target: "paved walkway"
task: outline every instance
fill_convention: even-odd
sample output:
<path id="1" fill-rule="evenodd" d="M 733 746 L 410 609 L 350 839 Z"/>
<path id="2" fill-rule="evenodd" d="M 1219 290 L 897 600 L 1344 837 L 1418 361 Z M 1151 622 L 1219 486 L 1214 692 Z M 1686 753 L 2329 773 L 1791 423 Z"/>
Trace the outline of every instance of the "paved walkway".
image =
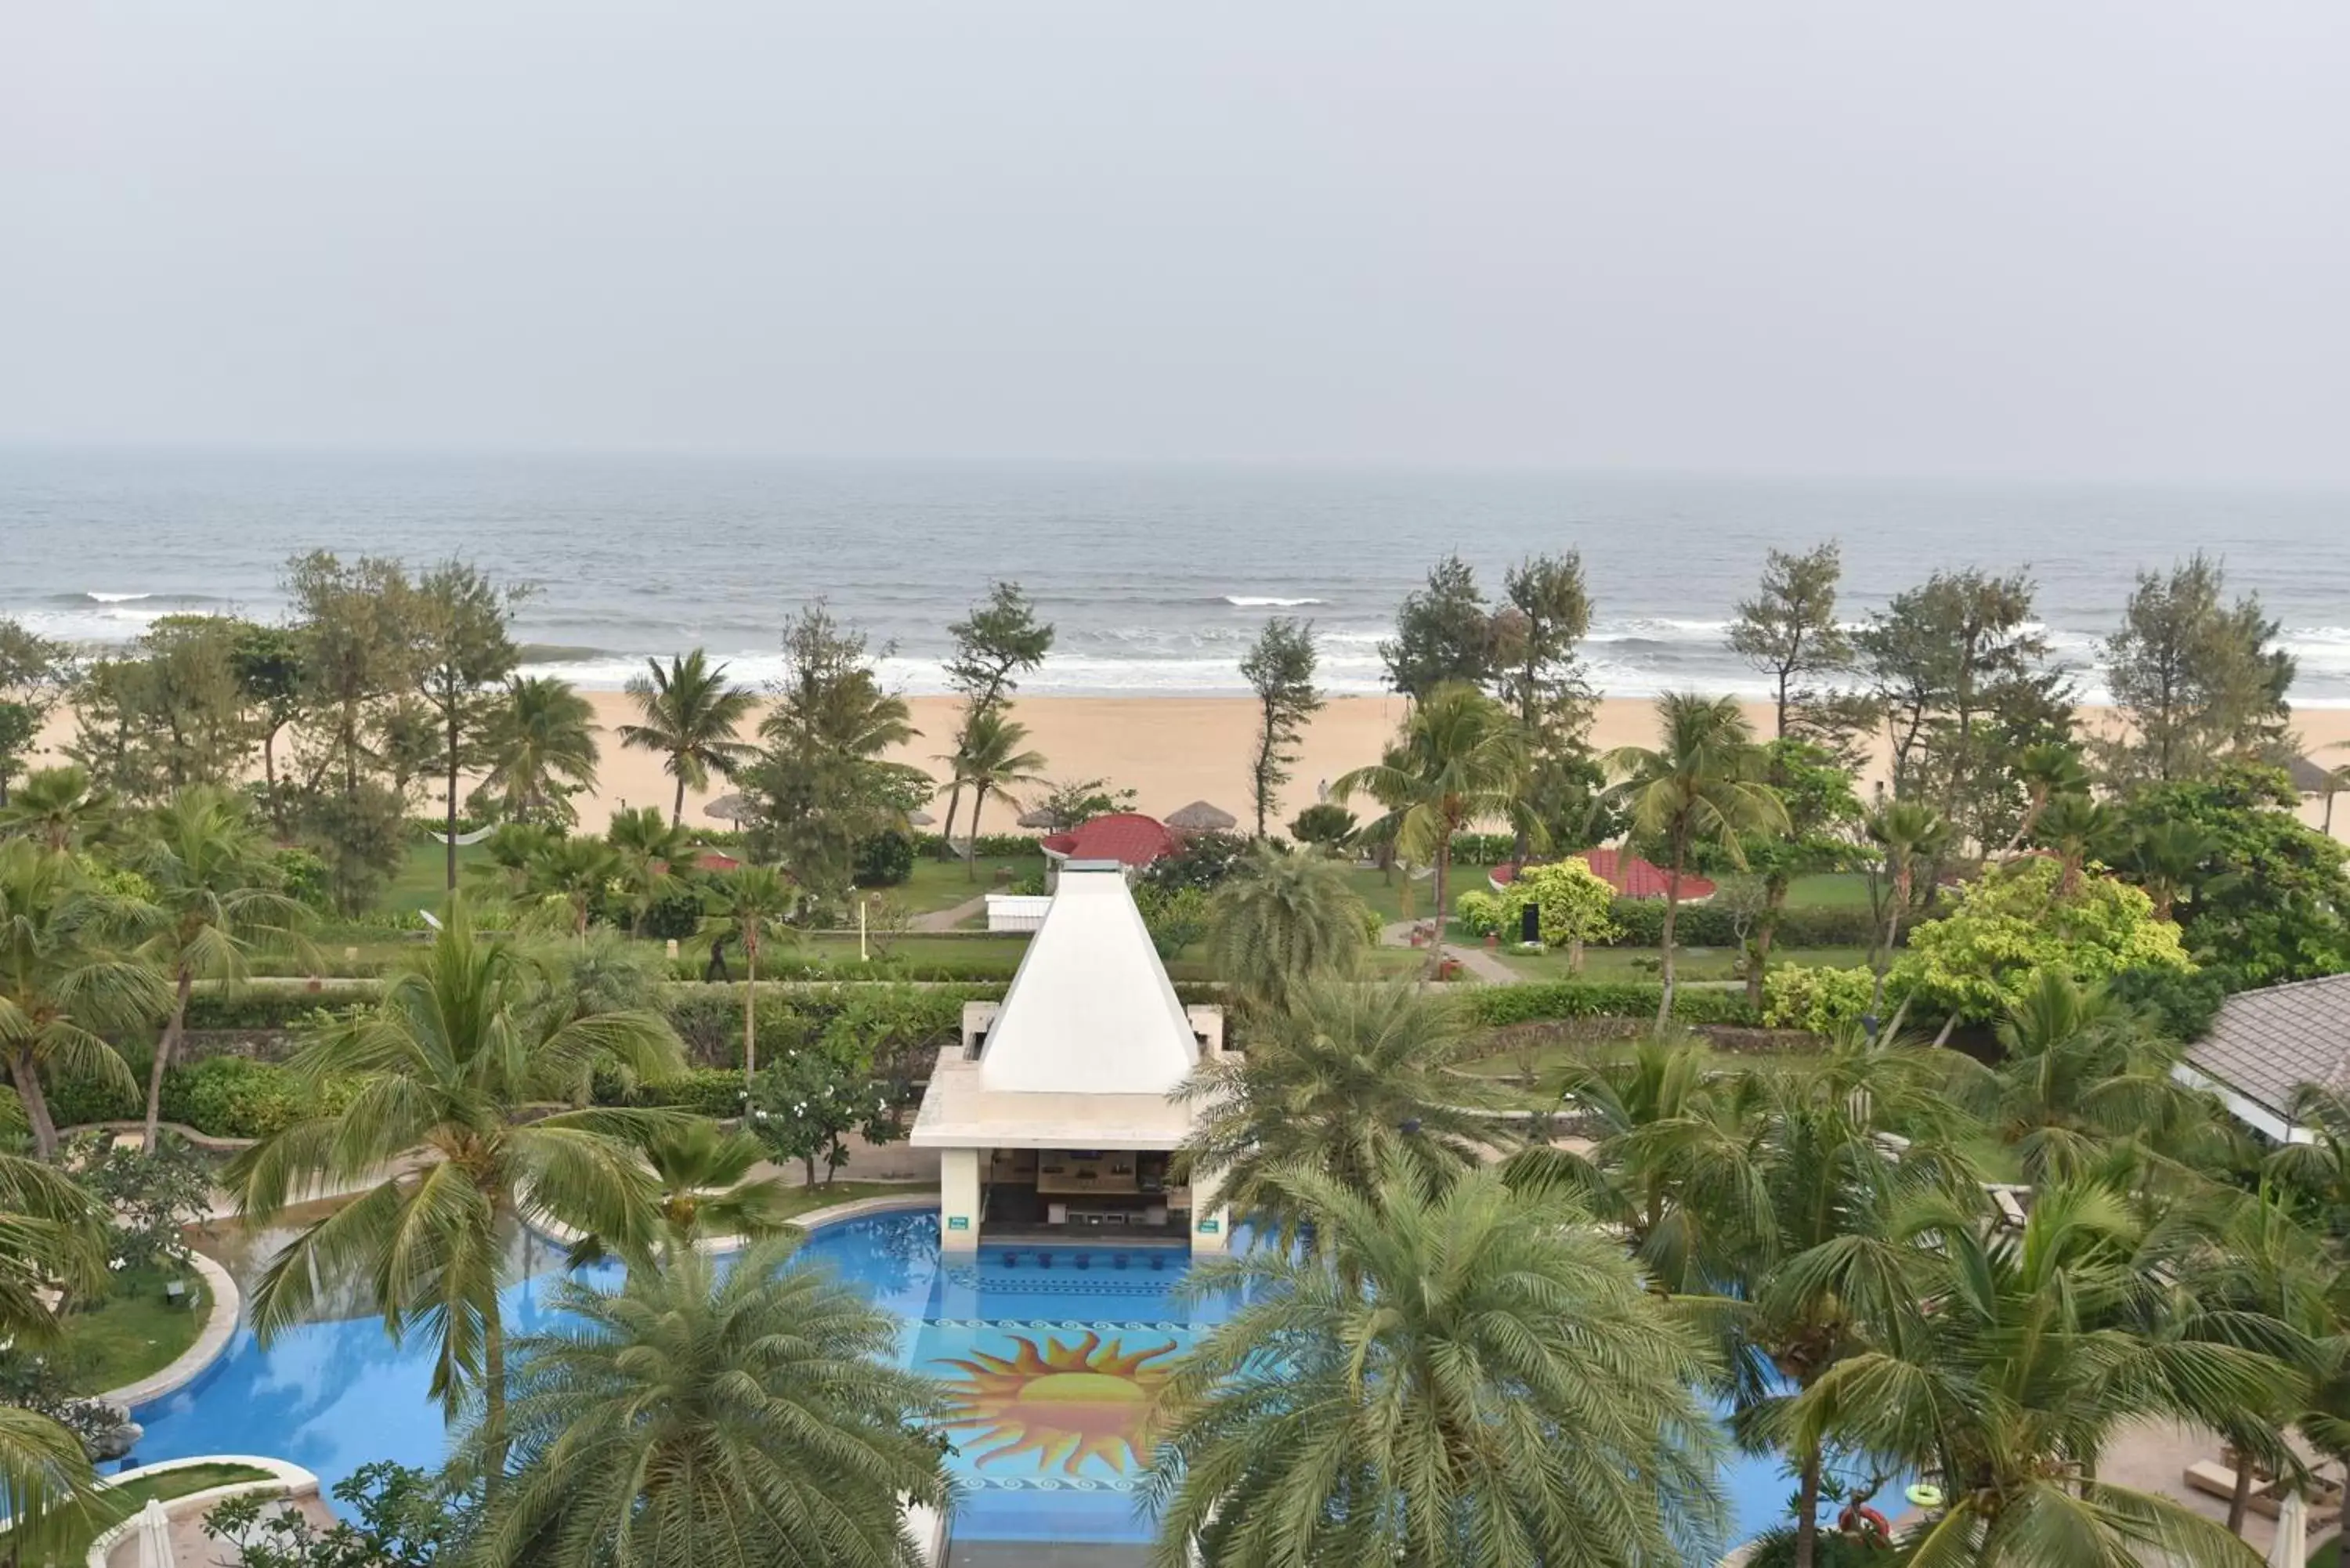
<path id="1" fill-rule="evenodd" d="M 1480 948 L 1461 946 L 1448 942 L 1442 946 L 1442 956 L 1458 961 L 1468 973 L 1487 983 L 1506 985 L 1519 983 L 1523 976 L 1492 954 Z M 1407 921 L 1389 924 L 1382 929 L 1379 941 L 1383 946 L 1403 948 L 1411 947 L 1410 934 L 1422 921 Z"/>
<path id="2" fill-rule="evenodd" d="M 965 920 L 984 914 L 986 893 L 983 892 L 946 909 L 931 911 L 911 917 L 906 929 L 916 932 L 940 932 L 954 930 Z"/>

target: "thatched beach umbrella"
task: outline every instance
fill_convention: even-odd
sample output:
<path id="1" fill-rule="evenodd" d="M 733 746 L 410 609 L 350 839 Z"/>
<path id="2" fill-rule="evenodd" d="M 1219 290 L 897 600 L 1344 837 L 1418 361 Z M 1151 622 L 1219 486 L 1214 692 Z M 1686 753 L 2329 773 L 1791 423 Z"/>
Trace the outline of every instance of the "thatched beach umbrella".
<path id="1" fill-rule="evenodd" d="M 1056 818 L 1051 812 L 1040 807 L 1024 812 L 1015 821 L 1019 827 L 1029 829 L 1055 830 L 1060 826 Z"/>
<path id="2" fill-rule="evenodd" d="M 909 826 L 919 828 L 925 828 L 934 826 L 936 819 L 924 810 L 917 809 L 908 813 L 907 819 Z"/>
<path id="3" fill-rule="evenodd" d="M 743 795 L 739 793 L 727 793 L 712 799 L 704 807 L 705 813 L 712 818 L 737 823 L 743 821 L 749 815 Z"/>
<path id="4" fill-rule="evenodd" d="M 1226 832 L 1237 826 L 1237 817 L 1202 799 L 1183 806 L 1164 819 L 1166 826 L 1180 833 Z"/>

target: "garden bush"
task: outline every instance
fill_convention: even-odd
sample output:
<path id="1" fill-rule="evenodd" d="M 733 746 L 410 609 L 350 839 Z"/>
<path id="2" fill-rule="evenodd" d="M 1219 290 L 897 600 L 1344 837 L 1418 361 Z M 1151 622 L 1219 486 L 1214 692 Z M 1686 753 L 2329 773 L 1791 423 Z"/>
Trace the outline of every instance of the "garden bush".
<path id="1" fill-rule="evenodd" d="M 1868 946 L 1881 934 L 1881 928 L 1866 907 L 1792 908 L 1782 911 L 1775 927 L 1774 944 L 1783 947 Z M 1682 947 L 1734 948 L 1742 945 L 1741 926 L 1751 935 L 1754 916 L 1723 905 L 1683 903 L 1679 910 L 1676 939 Z M 1619 929 L 1605 946 L 1653 947 L 1660 945 L 1664 909 L 1662 899 L 1617 898 L 1611 906 L 1611 919 Z"/>
<path id="2" fill-rule="evenodd" d="M 975 851 L 980 857 L 1013 857 L 1040 856 L 1039 836 L 1028 834 L 990 834 L 980 836 Z M 951 849 L 942 835 L 925 834 L 914 840 L 914 846 L 920 854 L 935 857 L 945 857 L 951 853 L 960 855 L 960 849 Z"/>
<path id="3" fill-rule="evenodd" d="M 684 940 L 699 933 L 704 912 L 702 898 L 692 890 L 683 890 L 651 905 L 645 912 L 643 927 L 645 936 L 659 940 Z"/>
<path id="4" fill-rule="evenodd" d="M 1856 1025 L 1866 1014 L 1875 986 L 1874 973 L 1866 968 L 1780 965 L 1771 968 L 1764 977 L 1762 1019 L 1768 1027 L 1801 1030 L 1825 1036 L 1843 1027 Z"/>
<path id="5" fill-rule="evenodd" d="M 1453 836 L 1451 846 L 1453 863 L 1457 866 L 1487 867 L 1512 862 L 1515 855 L 1515 839 L 1509 834 L 1458 833 Z"/>
<path id="6" fill-rule="evenodd" d="M 1478 987 L 1468 992 L 1466 1003 L 1471 1020 L 1482 1026 L 1497 1027 L 1538 1021 L 1585 1018 L 1653 1018 L 1661 1000 L 1661 985 L 1650 982 L 1558 981 L 1550 983 Z M 1682 1023 L 1755 1027 L 1762 1023 L 1761 1011 L 1748 1003 L 1742 991 L 1685 986 L 1676 991 L 1675 1018 Z"/>
<path id="7" fill-rule="evenodd" d="M 889 829 L 858 841 L 854 847 L 853 881 L 859 888 L 894 887 L 905 883 L 911 876 L 916 857 L 912 838 L 902 833 Z"/>
<path id="8" fill-rule="evenodd" d="M 1468 932 L 1481 937 L 1503 932 L 1514 925 L 1513 910 L 1504 907 L 1502 897 L 1485 889 L 1472 888 L 1458 895 L 1453 901 L 1453 916 Z"/>
<path id="9" fill-rule="evenodd" d="M 185 1026 L 192 1030 L 280 1030 L 301 1026 L 320 1012 L 339 1012 L 357 1006 L 372 1005 L 381 997 L 380 985 L 365 982 L 330 987 L 315 992 L 292 987 L 253 986 L 235 992 L 197 992 L 190 997 Z"/>
<path id="10" fill-rule="evenodd" d="M 743 1080 L 740 1068 L 698 1067 L 674 1077 L 622 1087 L 618 1081 L 599 1075 L 595 1085 L 595 1096 L 599 1104 L 684 1109 L 719 1119 L 741 1115 Z"/>
<path id="11" fill-rule="evenodd" d="M 218 1056 L 167 1072 L 162 1087 L 161 1110 L 165 1120 L 183 1123 L 208 1136 L 244 1138 L 267 1137 L 305 1116 L 337 1110 L 348 1096 L 344 1086 L 331 1082 L 314 1092 L 282 1067 L 234 1056 Z"/>

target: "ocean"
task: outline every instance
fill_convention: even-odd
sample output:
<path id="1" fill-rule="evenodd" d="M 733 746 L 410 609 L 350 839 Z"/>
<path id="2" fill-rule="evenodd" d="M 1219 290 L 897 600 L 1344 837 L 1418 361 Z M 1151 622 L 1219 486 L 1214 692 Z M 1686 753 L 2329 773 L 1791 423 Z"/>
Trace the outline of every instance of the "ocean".
<path id="1" fill-rule="evenodd" d="M 516 618 L 534 664 L 590 687 L 618 687 L 650 657 L 704 645 L 753 681 L 776 673 L 779 628 L 800 602 L 819 597 L 870 635 L 892 682 L 912 694 L 940 691 L 947 627 L 995 576 L 1017 578 L 1059 630 L 1054 656 L 1024 691 L 1077 694 L 1212 694 L 1243 691 L 1236 660 L 1268 614 L 1311 618 L 1332 692 L 1378 690 L 1378 648 L 1399 601 L 1439 555 L 1457 549 L 1496 593 L 1503 566 L 1534 552 L 1580 550 L 1596 608 L 1586 658 L 1609 695 L 1646 695 L 1669 687 L 1759 694 L 1762 683 L 1721 642 L 1734 603 L 1752 591 L 1766 549 L 1841 540 L 1852 619 L 1938 567 L 2029 568 L 2051 645 L 2096 698 L 2095 655 L 2141 568 L 2162 568 L 2199 547 L 2223 556 L 2232 588 L 2257 591 L 2300 664 L 2296 703 L 2350 708 L 2350 495 L 1650 475 L 1120 466 L 858 464 L 700 457 L 381 455 L 0 450 L 0 614 L 76 643 L 120 643 L 165 613 L 230 608 L 266 620 L 283 612 L 282 566 L 308 548 L 395 554 L 415 563 L 457 556 L 536 589 Z"/>

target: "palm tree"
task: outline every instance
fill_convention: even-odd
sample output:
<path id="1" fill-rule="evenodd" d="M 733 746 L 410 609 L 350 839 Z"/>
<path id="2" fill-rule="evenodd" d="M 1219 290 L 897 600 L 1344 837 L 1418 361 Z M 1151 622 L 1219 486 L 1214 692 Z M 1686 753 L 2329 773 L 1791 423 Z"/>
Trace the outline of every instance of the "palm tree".
<path id="1" fill-rule="evenodd" d="M 569 1326 L 525 1340 L 509 1414 L 516 1464 L 485 1515 L 472 1559 L 488 1568 L 593 1568 L 621 1562 L 658 1568 L 765 1568 L 785 1564 L 915 1568 L 925 1559 L 902 1521 L 904 1501 L 943 1507 L 947 1492 L 941 1445 L 921 1424 L 937 1407 L 933 1385 L 894 1367 L 899 1324 L 819 1269 L 789 1267 L 792 1241 L 758 1242 L 728 1270 L 690 1248 L 606 1291 L 574 1281 L 558 1285 L 549 1303 Z M 484 1418 L 467 1436 L 459 1461 L 484 1474 L 504 1470 L 506 1432 Z"/>
<path id="2" fill-rule="evenodd" d="M 2171 919 L 2178 900 L 2193 889 L 2221 849 L 2218 839 L 2192 822 L 2183 818 L 2147 823 L 2131 836 L 2122 853 L 2123 869 L 2149 895 L 2157 919 Z"/>
<path id="3" fill-rule="evenodd" d="M 1661 1029 L 1671 1016 L 1675 986 L 1675 932 L 1681 882 L 1690 851 L 1700 840 L 1713 840 L 1742 870 L 1745 863 L 1739 835 L 1747 831 L 1788 831 L 1787 813 L 1768 784 L 1769 760 L 1736 701 L 1668 692 L 1656 701 L 1661 743 L 1657 748 L 1618 747 L 1606 754 L 1603 763 L 1620 779 L 1615 790 L 1628 801 L 1632 830 L 1642 837 L 1664 841 L 1668 855 L 1665 913 L 1661 934 L 1661 998 L 1656 1024 Z"/>
<path id="4" fill-rule="evenodd" d="M 671 821 L 680 823 L 687 787 L 706 788 L 711 772 L 729 778 L 755 753 L 755 747 L 734 738 L 756 701 L 752 690 L 730 685 L 725 680 L 726 663 L 710 665 L 704 649 L 698 648 L 681 658 L 673 656 L 665 669 L 658 659 L 648 660 L 648 673 L 631 678 L 626 689 L 638 704 L 644 722 L 619 726 L 623 745 L 664 753 L 664 770 L 677 779 Z"/>
<path id="5" fill-rule="evenodd" d="M 2068 796 L 2088 794 L 2091 780 L 2077 748 L 2066 742 L 2054 742 L 2028 745 L 2019 753 L 2012 772 L 2026 789 L 2026 807 L 2001 858 L 2012 858 L 2028 840 L 2052 801 Z"/>
<path id="6" fill-rule="evenodd" d="M 2038 971 L 1997 1029 L 2004 1057 L 1990 1075 L 1988 1117 L 2002 1142 L 2016 1149 L 2028 1181 L 2074 1179 L 2116 1168 L 2181 1167 L 2208 1152 L 2219 1127 L 2209 1097 L 2171 1077 L 2178 1049 L 2162 1041 L 2138 1014 L 2099 987 L 2083 988 L 2060 970 Z"/>
<path id="7" fill-rule="evenodd" d="M 748 1132 L 729 1129 L 699 1116 L 681 1126 L 662 1130 L 648 1140 L 643 1151 L 659 1184 L 662 1219 L 673 1247 L 714 1238 L 761 1239 L 777 1234 L 787 1225 L 781 1210 L 786 1189 L 774 1175 L 751 1179 L 751 1172 L 766 1158 L 764 1146 Z"/>
<path id="8" fill-rule="evenodd" d="M 54 1419 L 26 1408 L 0 1404 L 0 1519 L 8 1521 L 0 1534 L 0 1547 L 12 1560 L 36 1563 L 79 1561 L 95 1534 L 116 1521 L 99 1500 L 105 1495 L 79 1437 Z"/>
<path id="9" fill-rule="evenodd" d="M 1315 856 L 1285 854 L 1260 842 L 1213 896 L 1207 949 L 1211 968 L 1247 1002 L 1262 1009 L 1279 1011 L 1297 985 L 1323 975 L 1351 976 L 1367 941 L 1366 907 L 1338 863 Z"/>
<path id="10" fill-rule="evenodd" d="M 2077 890 L 2085 864 L 2113 834 L 2113 814 L 2084 793 L 2059 796 L 2048 804 L 2037 825 L 2037 836 L 2057 857 L 2063 871 L 2057 888 L 2057 896 L 2068 898 Z"/>
<path id="11" fill-rule="evenodd" d="M 616 857 L 616 876 L 630 915 L 630 936 L 639 936 L 651 909 L 684 888 L 691 834 L 681 826 L 663 820 L 653 806 L 617 812 L 608 826 L 605 840 Z"/>
<path id="12" fill-rule="evenodd" d="M 784 923 L 796 903 L 797 890 L 786 877 L 773 867 L 743 864 L 712 879 L 707 907 L 725 922 L 722 936 L 733 935 L 742 945 L 746 965 L 743 1024 L 743 1060 L 744 1095 L 748 1095 L 756 1072 L 756 1013 L 759 954 L 767 937 L 788 941 L 791 933 Z"/>
<path id="13" fill-rule="evenodd" d="M 1931 863 L 1948 844 L 1950 834 L 1943 819 L 1930 805 L 1918 802 L 1896 800 L 1871 813 L 1864 825 L 1868 837 L 1883 848 L 1887 889 L 1884 940 L 1873 959 L 1874 979 L 1867 1016 L 1871 1022 L 1881 1017 L 1887 978 L 1895 955 L 1901 919 L 1913 904 L 1915 870 L 1921 862 Z"/>
<path id="14" fill-rule="evenodd" d="M 112 935 L 156 919 L 152 907 L 90 887 L 72 860 L 29 838 L 0 842 L 0 1059 L 5 1059 L 42 1159 L 53 1158 L 59 1142 L 43 1085 L 44 1078 L 96 1077 L 131 1090 L 136 1085 L 126 1064 L 103 1038 L 103 1031 L 143 1027 L 165 1013 L 172 1001 L 170 986 L 151 965 L 117 946 Z"/>
<path id="15" fill-rule="evenodd" d="M 2199 1308 L 2178 1313 L 2177 1283 L 2194 1237 L 2137 1213 L 2124 1194 L 2098 1183 L 2060 1183 L 2040 1189 L 2020 1229 L 1985 1227 L 1970 1209 L 1938 1199 L 1908 1209 L 1892 1234 L 1908 1248 L 1913 1276 L 1870 1325 L 1871 1347 L 1838 1362 L 1790 1403 L 1783 1428 L 1804 1442 L 1840 1441 L 1887 1469 L 1904 1468 L 1937 1482 L 1948 1502 L 1904 1542 L 1904 1562 L 2028 1568 L 2154 1561 L 2257 1567 L 2258 1559 L 2222 1527 L 2174 1501 L 2100 1480 L 2098 1464 L 2117 1430 L 2148 1418 L 2224 1427 L 2248 1409 L 2279 1408 L 2299 1381 L 2293 1367 L 2256 1350 L 2195 1335 L 2211 1327 L 2281 1344 L 2289 1333 L 2238 1315 L 2223 1325 L 2199 1322 Z"/>
<path id="16" fill-rule="evenodd" d="M 1332 796 L 1341 803 L 1362 792 L 1390 809 L 1383 822 L 1399 853 L 1434 867 L 1435 915 L 1440 940 L 1430 947 L 1430 969 L 1441 961 L 1443 924 L 1450 913 L 1449 892 L 1453 836 L 1479 821 L 1505 820 L 1539 846 L 1547 837 L 1523 798 L 1531 771 L 1523 731 L 1507 709 L 1472 686 L 1449 682 L 1430 691 L 1414 706 L 1398 745 L 1378 764 L 1350 771 L 1332 783 Z"/>
<path id="17" fill-rule="evenodd" d="M 476 885 L 493 896 L 506 899 L 519 899 L 530 896 L 530 867 L 550 846 L 561 843 L 568 835 L 559 826 L 528 822 L 509 822 L 497 826 L 481 842 L 482 857 L 469 868 Z"/>
<path id="18" fill-rule="evenodd" d="M 1715 1522 L 1712 1425 L 1690 1390 L 1714 1370 L 1698 1331 L 1649 1296 L 1622 1248 L 1560 1194 L 1513 1194 L 1491 1169 L 1433 1187 L 1408 1164 L 1388 1163 L 1367 1189 L 1304 1170 L 1282 1176 L 1285 1205 L 1311 1214 L 1320 1246 L 1311 1251 L 1267 1247 L 1196 1268 L 1184 1288 L 1197 1295 L 1234 1290 L 1243 1304 L 1180 1363 L 1164 1393 L 1158 1453 L 1143 1495 L 1162 1526 L 1154 1561 L 1170 1568 L 1201 1561 L 1230 1568 L 1409 1563 L 1419 1568 L 1531 1568 L 1540 1563 L 1710 1562 Z"/>
<path id="19" fill-rule="evenodd" d="M 300 902 L 272 888 L 269 841 L 251 821 L 242 799 L 211 785 L 192 785 L 182 790 L 146 820 L 133 864 L 150 886 L 161 922 L 140 950 L 173 987 L 170 1014 L 150 1065 L 142 1148 L 152 1155 L 158 1145 L 162 1080 L 183 1033 L 187 1006 L 196 981 L 231 987 L 245 980 L 255 952 L 311 953 L 307 936 L 312 915 Z"/>
<path id="20" fill-rule="evenodd" d="M 1490 1080 L 1456 1071 L 1472 1049 L 1460 1010 L 1451 998 L 1407 984 L 1370 986 L 1326 977 L 1295 988 L 1287 1009 L 1263 1017 L 1253 1030 L 1245 1056 L 1228 1054 L 1210 1063 L 1177 1093 L 1201 1108 L 1180 1160 L 1186 1168 L 1209 1174 L 1235 1210 L 1286 1229 L 1297 1217 L 1283 1208 L 1279 1172 L 1300 1168 L 1361 1188 L 1390 1159 L 1403 1158 L 1439 1175 L 1473 1168 L 1489 1149 L 1511 1141 L 1497 1113 L 1505 1102 Z"/>
<path id="21" fill-rule="evenodd" d="M 593 706 L 567 682 L 555 677 L 518 677 L 509 680 L 505 702 L 497 715 L 492 733 L 492 765 L 483 786 L 504 797 L 507 813 L 516 822 L 542 821 L 566 826 L 575 817 L 566 797 L 594 786 L 600 757 Z"/>
<path id="22" fill-rule="evenodd" d="M 950 757 L 957 790 L 972 790 L 971 835 L 966 852 L 967 878 L 974 879 L 981 814 L 987 800 L 992 797 L 1007 805 L 1018 804 L 1010 790 L 1043 783 L 1041 772 L 1046 761 L 1040 752 L 1024 749 L 1028 734 L 1026 727 L 996 707 L 973 715 L 966 727 L 961 746 Z"/>
<path id="23" fill-rule="evenodd" d="M 1891 1230 L 1904 1203 L 1927 1193 L 1981 1204 L 1977 1175 L 1953 1149 L 1967 1123 L 1948 1099 L 1949 1054 L 1918 1048 L 1883 1046 L 1856 1033 L 1840 1039 L 1814 1065 L 1770 1065 L 1741 1074 L 1741 1112 L 1750 1133 L 1743 1181 L 1723 1185 L 1740 1199 L 1725 1220 L 1737 1238 L 1722 1279 L 1752 1309 L 1737 1321 L 1740 1338 L 1762 1350 L 1789 1390 L 1808 1388 L 1836 1364 L 1869 1346 L 1868 1324 L 1892 1313 L 1909 1281 L 1908 1244 L 1892 1240 Z M 1813 1434 L 1768 1446 L 1789 1453 L 1797 1471 L 1794 1568 L 1814 1568 L 1826 1447 Z M 1767 1437 L 1786 1412 L 1788 1394 L 1750 1387 L 1742 1391 L 1740 1426 L 1750 1441 Z"/>
<path id="24" fill-rule="evenodd" d="M 0 811 L 0 836 L 20 836 L 31 838 L 54 854 L 62 854 L 102 839 L 113 817 L 114 800 L 110 793 L 96 785 L 88 771 L 76 765 L 34 770 Z"/>
<path id="25" fill-rule="evenodd" d="M 637 1147 L 676 1118 L 672 1113 L 604 1108 L 537 1115 L 548 1101 L 560 1101 L 597 1062 L 608 1060 L 646 1079 L 682 1071 L 681 1046 L 659 1013 L 619 1011 L 577 1017 L 526 950 L 477 939 L 461 898 L 451 902 L 442 929 L 415 967 L 390 981 L 375 1009 L 318 1028 L 289 1064 L 298 1082 L 342 1084 L 345 1096 L 236 1158 L 224 1175 L 245 1216 L 265 1220 L 315 1194 L 368 1184 L 354 1200 L 303 1229 L 264 1272 L 251 1297 L 251 1323 L 264 1343 L 316 1314 L 342 1287 L 359 1290 L 396 1339 L 421 1329 L 438 1343 L 432 1390 L 452 1419 L 470 1398 L 484 1401 L 484 1433 L 494 1458 L 503 1448 L 506 1344 L 499 1291 L 514 1275 L 508 1243 L 520 1227 L 568 1228 L 631 1258 L 646 1257 L 659 1232 L 657 1192 Z"/>
<path id="26" fill-rule="evenodd" d="M 585 836 L 548 839 L 536 849 L 523 870 L 525 884 L 530 896 L 547 900 L 560 900 L 566 911 L 567 929 L 583 941 L 595 907 L 621 874 L 621 862 L 617 853 L 603 840 Z"/>

